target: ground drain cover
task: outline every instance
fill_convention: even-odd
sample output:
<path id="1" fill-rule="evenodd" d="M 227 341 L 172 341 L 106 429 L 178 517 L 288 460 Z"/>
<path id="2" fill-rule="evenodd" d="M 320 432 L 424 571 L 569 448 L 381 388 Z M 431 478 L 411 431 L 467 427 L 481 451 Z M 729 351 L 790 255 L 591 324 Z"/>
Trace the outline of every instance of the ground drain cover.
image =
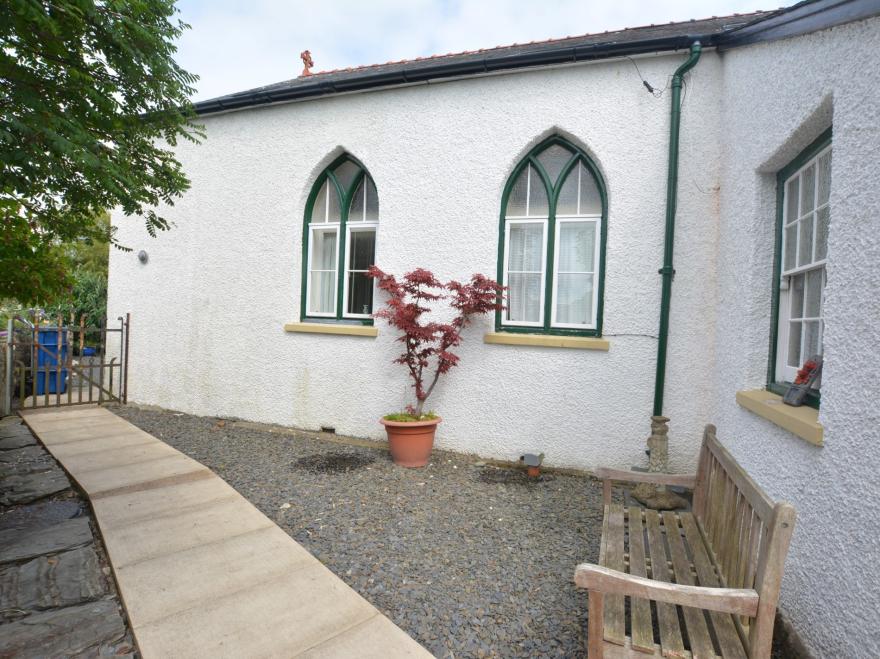
<path id="1" fill-rule="evenodd" d="M 554 480 L 554 476 L 546 474 L 542 474 L 536 478 L 529 477 L 524 470 L 491 468 L 484 468 L 478 474 L 477 479 L 484 483 L 492 484 L 529 485 L 542 482 L 548 482 Z"/>
<path id="2" fill-rule="evenodd" d="M 325 454 L 316 454 L 299 458 L 294 464 L 295 468 L 306 470 L 313 473 L 323 473 L 332 474 L 345 473 L 359 469 L 376 461 L 375 457 L 349 452 L 338 452 Z"/>

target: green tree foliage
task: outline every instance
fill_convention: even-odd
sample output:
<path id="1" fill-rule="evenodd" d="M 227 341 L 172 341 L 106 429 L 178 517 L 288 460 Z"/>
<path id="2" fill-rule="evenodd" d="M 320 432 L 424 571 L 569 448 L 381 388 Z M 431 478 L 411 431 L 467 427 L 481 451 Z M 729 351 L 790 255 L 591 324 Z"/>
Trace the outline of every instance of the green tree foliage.
<path id="1" fill-rule="evenodd" d="M 87 325 L 97 326 L 106 319 L 107 288 L 109 251 L 109 241 L 99 238 L 82 238 L 60 245 L 57 249 L 71 274 L 72 284 L 56 296 L 54 302 L 44 310 L 51 321 L 60 314 L 66 323 L 71 320 L 77 324 L 81 316 L 85 316 Z M 94 220 L 102 236 L 110 232 L 110 215 L 105 213 Z"/>
<path id="2" fill-rule="evenodd" d="M 70 289 L 72 268 L 60 243 L 114 241 L 108 224 L 95 221 L 107 209 L 119 207 L 125 215 L 141 216 L 150 235 L 170 226 L 154 209 L 160 204 L 172 204 L 190 185 L 171 149 L 181 139 L 196 141 L 202 136 L 188 100 L 196 78 L 174 62 L 174 41 L 188 26 L 179 20 L 172 0 L 4 0 L 0 25 L 0 220 L 4 226 L 0 240 L 0 298 L 14 298 L 26 304 L 48 301 Z"/>
<path id="3" fill-rule="evenodd" d="M 51 323 L 60 314 L 63 323 L 67 323 L 72 319 L 76 324 L 83 315 L 87 326 L 97 326 L 106 320 L 107 288 L 107 279 L 104 273 L 80 269 L 73 272 L 73 285 L 69 295 L 64 296 L 60 302 L 46 309 L 46 316 Z"/>
<path id="4" fill-rule="evenodd" d="M 103 213 L 93 220 L 98 233 L 97 237 L 83 237 L 73 241 L 61 244 L 59 248 L 69 267 L 72 271 L 81 270 L 99 273 L 106 278 L 109 264 L 109 252 L 110 244 L 107 238 L 111 232 L 110 218 L 109 213 Z"/>

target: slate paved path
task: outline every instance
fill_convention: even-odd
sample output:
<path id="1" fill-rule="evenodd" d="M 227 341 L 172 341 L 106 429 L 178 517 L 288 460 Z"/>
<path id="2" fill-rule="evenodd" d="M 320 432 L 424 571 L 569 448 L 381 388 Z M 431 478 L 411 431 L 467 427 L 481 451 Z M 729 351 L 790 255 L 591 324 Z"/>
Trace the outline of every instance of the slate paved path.
<path id="1" fill-rule="evenodd" d="M 67 476 L 17 416 L 0 419 L 0 657 L 33 658 L 58 657 L 136 657 L 135 651 L 101 547 L 94 537 L 86 504 L 72 488 Z"/>

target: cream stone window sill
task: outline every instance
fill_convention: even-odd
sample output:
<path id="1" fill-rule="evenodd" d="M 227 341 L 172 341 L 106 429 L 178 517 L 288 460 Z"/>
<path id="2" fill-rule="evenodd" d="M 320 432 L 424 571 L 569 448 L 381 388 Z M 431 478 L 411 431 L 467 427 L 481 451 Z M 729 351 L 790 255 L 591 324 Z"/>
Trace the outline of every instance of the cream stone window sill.
<path id="1" fill-rule="evenodd" d="M 312 323 L 297 322 L 284 324 L 284 331 L 290 332 L 357 336 L 368 337 L 376 337 L 379 329 L 373 326 L 361 325 L 355 325 Z"/>
<path id="2" fill-rule="evenodd" d="M 807 406 L 795 407 L 783 404 L 781 396 L 764 390 L 737 391 L 736 400 L 739 405 L 759 416 L 789 431 L 808 442 L 817 446 L 822 446 L 824 439 L 824 428 L 818 421 L 818 410 Z"/>
<path id="3" fill-rule="evenodd" d="M 609 340 L 593 337 L 534 334 L 524 334 L 508 332 L 491 332 L 484 335 L 484 343 L 521 346 L 531 346 L 609 351 L 610 346 Z"/>

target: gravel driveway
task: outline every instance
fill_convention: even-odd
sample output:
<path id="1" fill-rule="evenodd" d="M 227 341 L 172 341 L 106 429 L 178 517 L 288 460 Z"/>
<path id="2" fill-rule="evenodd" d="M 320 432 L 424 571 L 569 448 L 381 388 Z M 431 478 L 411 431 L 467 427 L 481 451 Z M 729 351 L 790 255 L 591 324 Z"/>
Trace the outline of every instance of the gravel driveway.
<path id="1" fill-rule="evenodd" d="M 546 475 L 532 483 L 520 472 L 480 466 L 459 454 L 436 451 L 429 468 L 413 470 L 393 466 L 386 451 L 321 440 L 313 433 L 279 434 L 212 419 L 129 408 L 114 408 L 114 412 L 213 469 L 369 601 L 438 657 L 481 657 L 582 656 L 585 652 L 586 594 L 575 590 L 572 580 L 576 563 L 596 560 L 601 532 L 601 485 L 586 476 Z"/>

